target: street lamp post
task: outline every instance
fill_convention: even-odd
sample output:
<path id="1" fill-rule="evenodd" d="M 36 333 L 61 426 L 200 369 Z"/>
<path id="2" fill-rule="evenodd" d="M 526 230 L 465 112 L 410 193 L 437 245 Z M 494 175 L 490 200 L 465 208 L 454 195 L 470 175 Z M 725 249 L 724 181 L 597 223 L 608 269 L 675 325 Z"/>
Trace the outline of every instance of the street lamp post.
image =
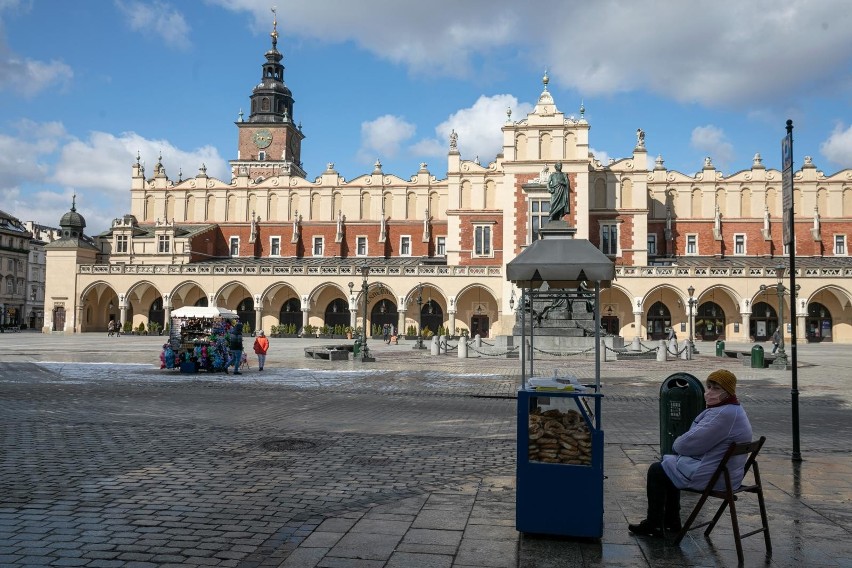
<path id="1" fill-rule="evenodd" d="M 422 291 L 423 287 L 422 283 L 419 283 L 418 288 L 418 296 L 416 301 L 418 306 L 418 327 L 417 340 L 415 344 L 415 349 L 425 349 L 425 346 L 423 345 L 422 328 Z"/>
<path id="2" fill-rule="evenodd" d="M 698 301 L 698 300 L 694 298 L 695 288 L 691 284 L 687 290 L 689 296 L 688 300 L 689 314 L 688 318 L 689 320 L 689 342 L 690 354 L 693 355 L 697 353 L 697 351 L 694 346 L 694 308 Z"/>
<path id="3" fill-rule="evenodd" d="M 368 276 L 371 268 L 366 263 L 361 267 L 362 279 L 363 307 L 364 305 L 362 333 L 363 333 L 361 351 L 361 362 L 374 362 L 375 358 L 370 356 L 367 341 L 368 334 L 367 327 L 368 290 L 369 288 Z"/>
<path id="4" fill-rule="evenodd" d="M 779 349 L 776 360 L 776 366 L 786 369 L 788 361 L 785 349 L 784 338 L 784 310 L 783 302 L 786 289 L 783 283 L 783 279 L 785 272 L 785 267 L 779 264 L 775 269 L 778 301 L 779 307 L 779 320 L 780 334 Z"/>

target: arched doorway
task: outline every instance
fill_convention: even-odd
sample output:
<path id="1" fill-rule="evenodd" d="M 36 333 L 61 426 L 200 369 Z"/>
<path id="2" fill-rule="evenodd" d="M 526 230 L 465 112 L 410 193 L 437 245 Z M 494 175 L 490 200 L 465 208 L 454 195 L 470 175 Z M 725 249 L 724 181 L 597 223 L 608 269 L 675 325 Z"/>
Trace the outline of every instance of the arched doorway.
<path id="1" fill-rule="evenodd" d="M 382 299 L 373 306 L 370 319 L 374 330 L 381 330 L 385 324 L 391 325 L 396 331 L 398 323 L 398 313 L 396 304 L 392 301 L 386 299 Z M 378 335 L 381 336 L 383 332 L 379 331 Z"/>
<path id="2" fill-rule="evenodd" d="M 699 338 L 705 341 L 714 341 L 718 339 L 724 339 L 725 313 L 719 305 L 712 301 L 708 301 L 699 306 L 696 313 L 694 323 L 694 335 Z"/>
<path id="3" fill-rule="evenodd" d="M 475 313 L 471 316 L 470 327 L 470 333 L 472 337 L 474 337 L 479 334 L 481 338 L 488 338 L 489 336 L 490 323 L 489 316 L 483 313 Z"/>
<path id="4" fill-rule="evenodd" d="M 194 304 L 194 306 L 199 307 L 208 307 L 208 297 L 204 296 L 198 299 Z"/>
<path id="5" fill-rule="evenodd" d="M 778 327 L 778 320 L 775 308 L 765 302 L 759 302 L 753 305 L 750 321 L 750 334 L 754 342 L 760 342 L 767 341 Z"/>
<path id="6" fill-rule="evenodd" d="M 256 331 L 256 315 L 254 309 L 254 302 L 251 297 L 247 297 L 239 303 L 236 309 L 239 320 L 242 324 L 248 323 L 249 327 L 252 331 Z"/>
<path id="7" fill-rule="evenodd" d="M 163 307 L 163 300 L 161 296 L 153 301 L 149 309 L 148 316 L 149 326 L 153 323 L 158 324 L 162 330 L 165 324 L 165 313 Z"/>
<path id="8" fill-rule="evenodd" d="M 669 310 L 663 302 L 659 301 L 653 304 L 648 312 L 647 321 L 647 331 L 648 339 L 655 340 L 666 339 L 668 335 L 668 330 L 671 325 L 671 315 Z"/>
<path id="9" fill-rule="evenodd" d="M 620 322 L 618 317 L 615 313 L 612 305 L 609 305 L 601 315 L 601 324 L 602 332 L 608 335 L 620 335 Z"/>
<path id="10" fill-rule="evenodd" d="M 430 300 L 423 304 L 421 311 L 421 330 L 424 331 L 428 329 L 430 331 L 434 334 L 436 334 L 439 328 L 443 325 L 444 319 L 441 307 L 435 300 Z"/>
<path id="11" fill-rule="evenodd" d="M 324 315 L 324 324 L 329 327 L 333 331 L 336 326 L 341 325 L 345 327 L 350 325 L 350 314 L 348 304 L 344 299 L 338 298 L 331 301 L 326 307 Z"/>
<path id="12" fill-rule="evenodd" d="M 302 327 L 302 319 L 301 306 L 299 300 L 296 298 L 291 298 L 283 304 L 279 313 L 279 321 L 280 325 L 286 325 L 290 326 L 295 325 L 297 330 Z"/>
<path id="13" fill-rule="evenodd" d="M 811 302 L 808 306 L 806 320 L 806 337 L 808 342 L 813 342 L 832 341 L 832 317 L 831 313 L 823 304 L 816 302 Z"/>

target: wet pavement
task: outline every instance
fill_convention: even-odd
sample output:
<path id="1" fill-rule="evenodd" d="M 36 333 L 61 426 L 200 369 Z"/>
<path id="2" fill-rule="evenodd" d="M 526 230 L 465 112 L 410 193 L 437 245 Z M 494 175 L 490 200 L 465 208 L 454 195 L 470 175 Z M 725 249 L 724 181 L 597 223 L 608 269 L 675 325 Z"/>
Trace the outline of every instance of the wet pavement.
<path id="1" fill-rule="evenodd" d="M 621 360 L 602 363 L 602 423 L 605 434 L 604 533 L 599 541 L 520 534 L 515 530 L 515 392 L 520 380 L 520 364 L 486 343 L 467 359 L 410 349 L 413 344 L 372 342 L 376 363 L 332 362 L 303 358 L 304 346 L 333 342 L 273 339 L 266 370 L 248 369 L 240 376 L 159 370 L 160 337 L 0 334 L 0 566 L 152 567 L 157 566 L 320 567 L 448 567 L 737 566 L 729 519 L 724 518 L 708 540 L 697 530 L 679 545 L 630 536 L 625 525 L 644 517 L 644 476 L 648 465 L 659 457 L 659 386 L 670 373 L 688 372 L 702 379 L 713 369 L 727 366 L 739 376 L 738 392 L 757 436 L 768 436 L 760 460 L 774 550 L 768 559 L 760 535 L 744 540 L 746 566 L 852 566 L 852 369 L 847 346 L 823 344 L 797 346 L 802 462 L 792 462 L 791 371 L 749 368 L 737 360 L 713 357 L 713 344 L 698 344 L 700 354 L 692 361 Z M 557 357 L 540 354 L 535 367 L 541 375 L 570 371 L 586 382 L 594 380 L 594 362 L 585 356 Z M 737 506 L 743 531 L 760 526 L 756 503 L 746 495 Z M 684 495 L 683 518 L 695 499 Z M 748 350 L 751 345 L 728 344 L 727 348 Z M 566 483 L 565 491 L 583 490 Z"/>

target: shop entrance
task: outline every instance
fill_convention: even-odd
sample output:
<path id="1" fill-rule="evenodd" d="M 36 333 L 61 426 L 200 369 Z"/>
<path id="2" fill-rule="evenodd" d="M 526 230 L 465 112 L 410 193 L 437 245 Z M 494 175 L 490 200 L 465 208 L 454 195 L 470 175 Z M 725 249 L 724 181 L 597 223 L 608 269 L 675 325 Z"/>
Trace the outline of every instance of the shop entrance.
<path id="1" fill-rule="evenodd" d="M 54 309 L 53 318 L 53 331 L 63 331 L 65 326 L 66 316 L 65 307 L 58 307 Z"/>
<path id="2" fill-rule="evenodd" d="M 470 327 L 471 331 L 471 336 L 474 337 L 478 334 L 482 338 L 489 338 L 489 328 L 490 330 L 489 317 L 486 315 L 475 315 L 471 317 Z"/>

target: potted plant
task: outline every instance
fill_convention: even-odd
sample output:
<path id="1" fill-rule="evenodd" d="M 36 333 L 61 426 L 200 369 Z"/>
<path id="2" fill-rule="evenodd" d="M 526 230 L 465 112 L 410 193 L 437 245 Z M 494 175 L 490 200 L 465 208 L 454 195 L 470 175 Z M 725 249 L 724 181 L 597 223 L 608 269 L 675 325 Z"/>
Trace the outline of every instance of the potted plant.
<path id="1" fill-rule="evenodd" d="M 327 338 L 332 338 L 331 328 L 326 324 L 324 324 L 319 330 L 319 337 L 329 339 Z"/>
<path id="2" fill-rule="evenodd" d="M 416 327 L 414 325 L 410 325 L 406 328 L 405 339 L 410 340 L 416 340 L 418 335 Z"/>
<path id="3" fill-rule="evenodd" d="M 132 334 L 133 332 L 133 326 L 131 321 L 127 320 L 123 325 L 123 333 L 126 334 Z"/>
<path id="4" fill-rule="evenodd" d="M 336 339 L 342 339 L 346 338 L 346 334 L 344 328 L 345 327 L 341 324 L 334 325 L 333 336 Z"/>
<path id="5" fill-rule="evenodd" d="M 302 336 L 306 338 L 314 338 L 316 334 L 316 327 L 310 324 L 306 324 L 303 329 L 303 333 Z"/>

